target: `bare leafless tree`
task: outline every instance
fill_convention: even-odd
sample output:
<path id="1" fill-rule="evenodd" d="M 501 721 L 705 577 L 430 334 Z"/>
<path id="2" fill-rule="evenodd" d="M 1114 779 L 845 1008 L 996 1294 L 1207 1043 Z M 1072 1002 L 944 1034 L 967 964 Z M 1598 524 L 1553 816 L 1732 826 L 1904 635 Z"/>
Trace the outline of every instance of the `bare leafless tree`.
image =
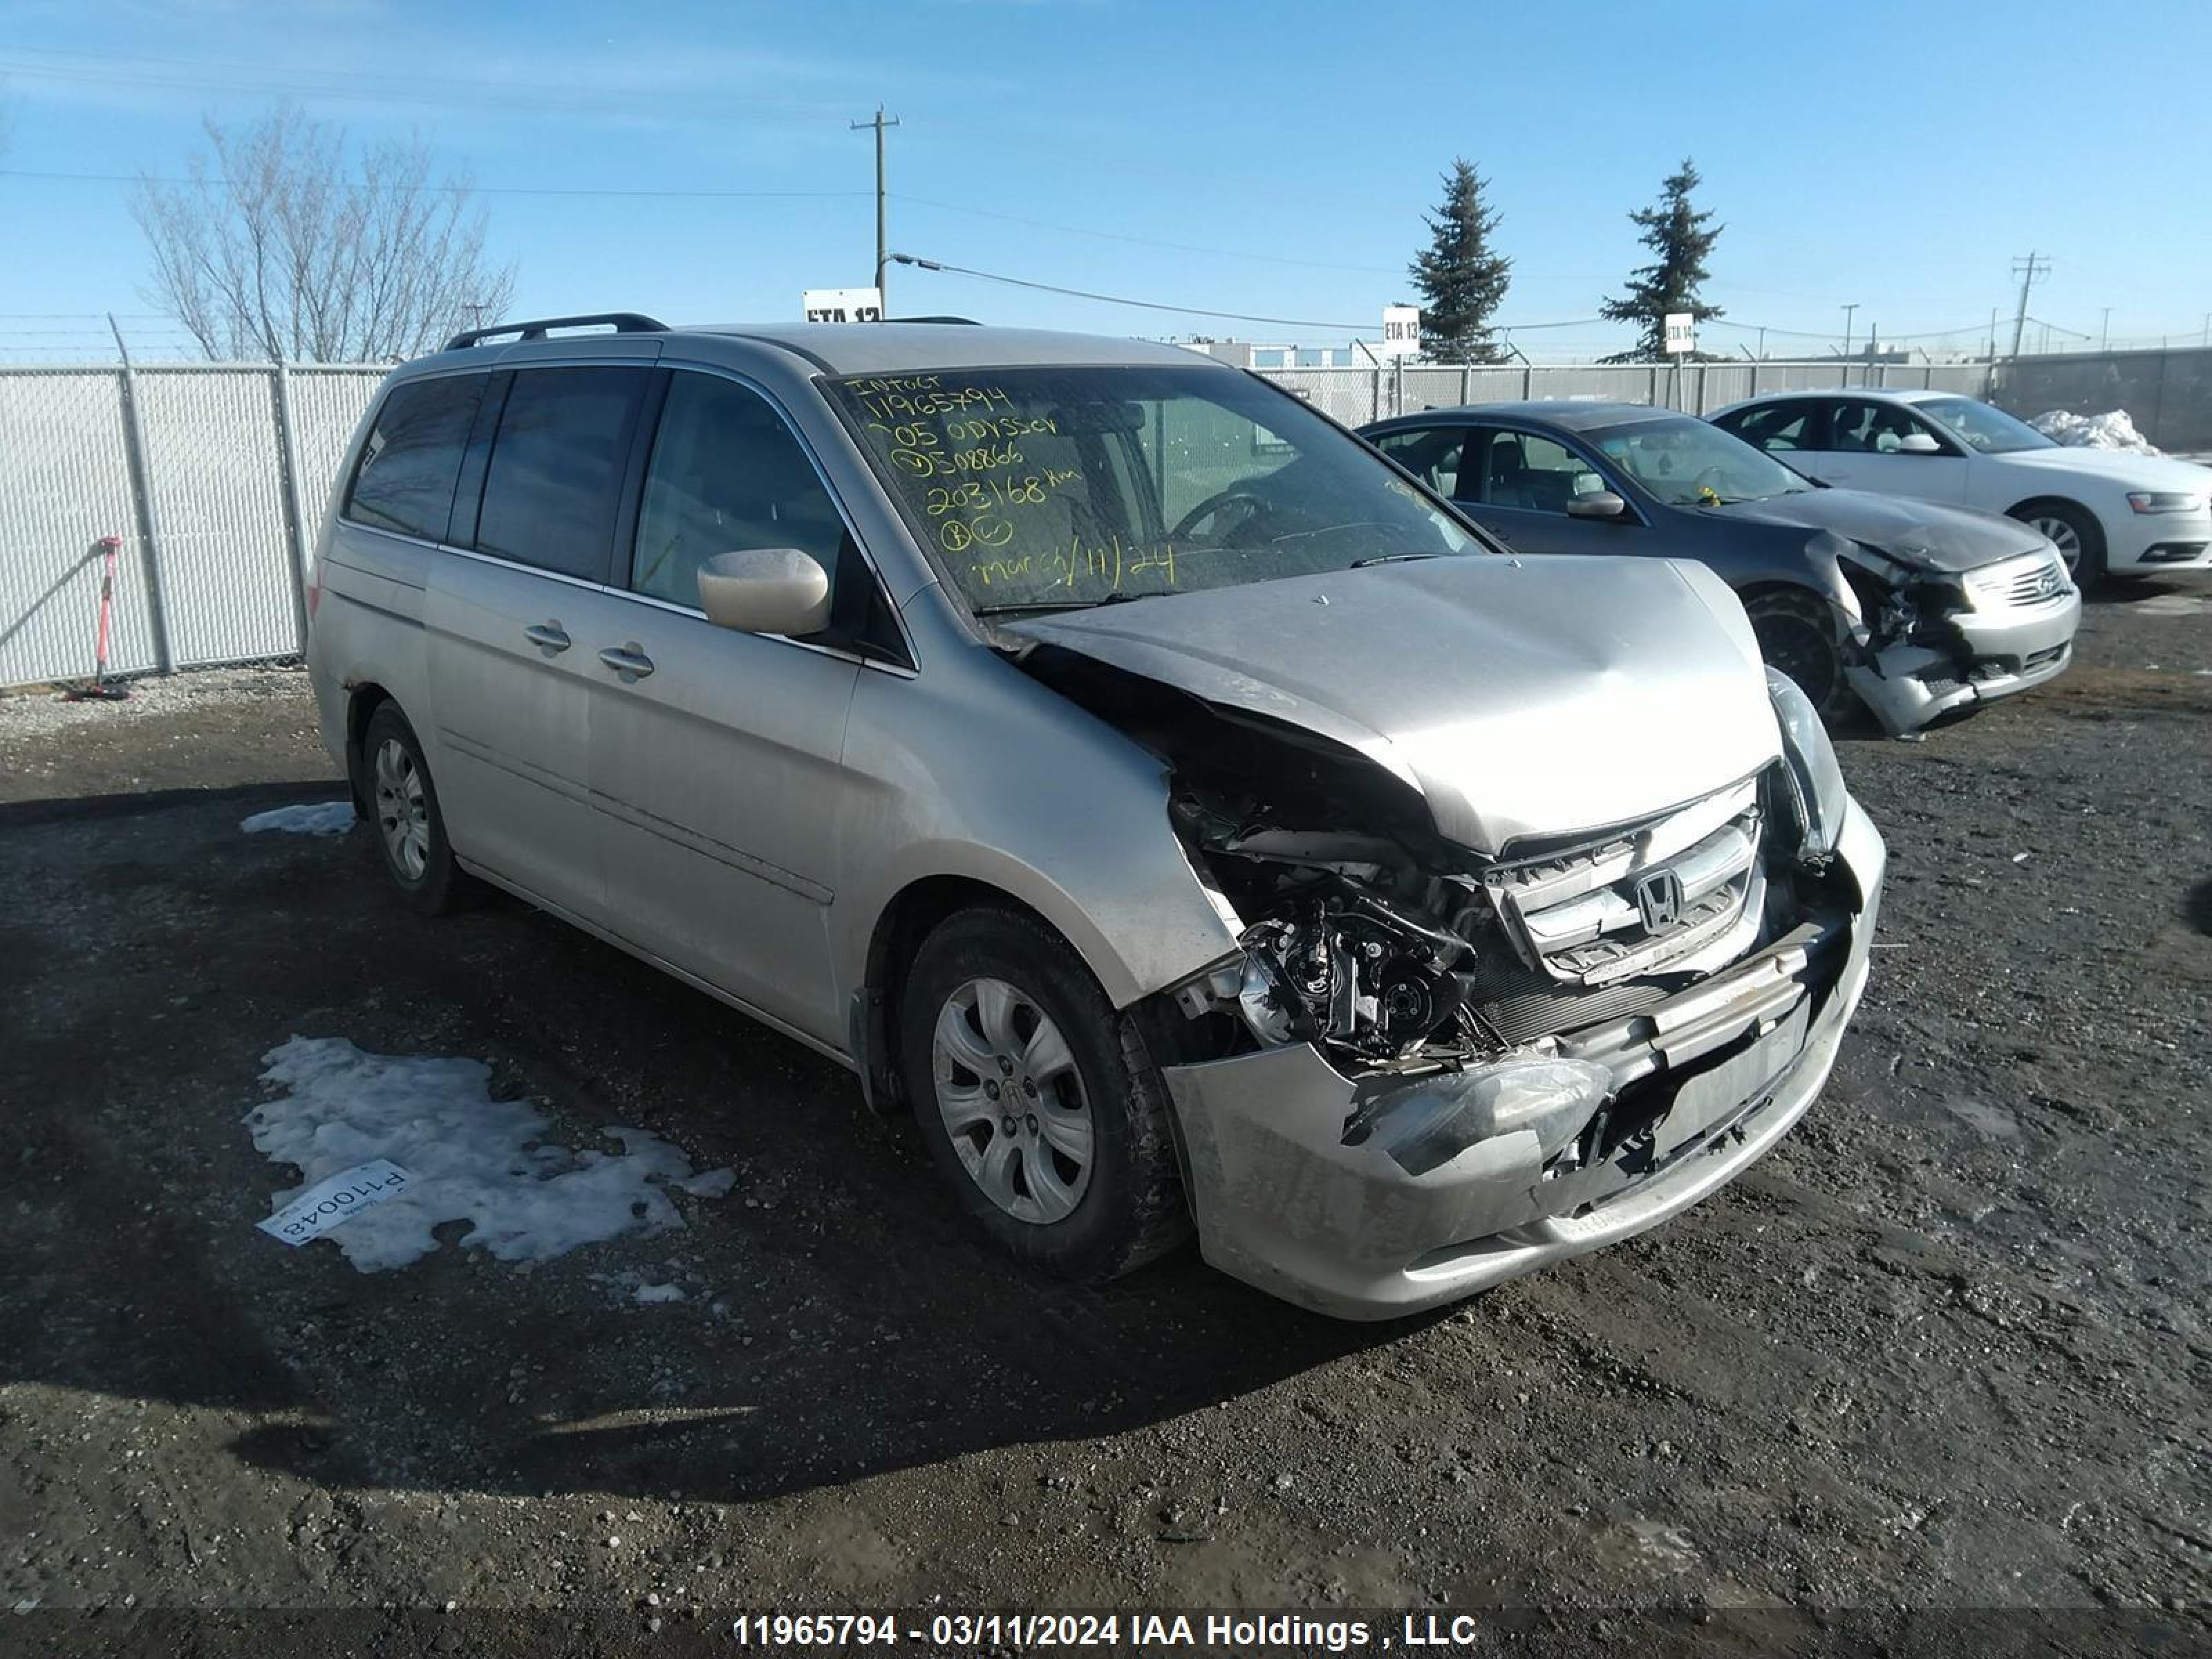
<path id="1" fill-rule="evenodd" d="M 209 151 L 191 160 L 188 179 L 166 184 L 142 175 L 131 191 L 131 210 L 148 240 L 154 272 L 145 296 L 188 330 L 210 360 L 378 362 L 417 356 L 475 317 L 500 317 L 512 295 L 515 270 L 485 262 L 486 218 L 465 178 L 433 179 L 431 150 L 417 137 L 360 147 L 356 161 L 343 131 L 285 104 L 254 125 L 235 129 L 206 120 Z"/>

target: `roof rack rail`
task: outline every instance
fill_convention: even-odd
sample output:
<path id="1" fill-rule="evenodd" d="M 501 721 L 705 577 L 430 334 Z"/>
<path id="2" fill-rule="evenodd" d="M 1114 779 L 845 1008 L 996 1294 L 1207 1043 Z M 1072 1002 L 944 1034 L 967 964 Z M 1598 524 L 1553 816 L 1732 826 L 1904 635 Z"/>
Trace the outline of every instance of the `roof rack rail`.
<path id="1" fill-rule="evenodd" d="M 443 349 L 454 350 L 476 344 L 488 338 L 513 334 L 522 341 L 545 339 L 548 330 L 610 324 L 617 333 L 666 331 L 668 325 L 653 318 L 636 313 L 614 312 L 505 323 L 457 333 L 447 341 Z"/>
<path id="2" fill-rule="evenodd" d="M 972 318 L 953 315 L 924 315 L 884 319 L 887 322 L 902 323 L 981 326 L 979 323 Z"/>

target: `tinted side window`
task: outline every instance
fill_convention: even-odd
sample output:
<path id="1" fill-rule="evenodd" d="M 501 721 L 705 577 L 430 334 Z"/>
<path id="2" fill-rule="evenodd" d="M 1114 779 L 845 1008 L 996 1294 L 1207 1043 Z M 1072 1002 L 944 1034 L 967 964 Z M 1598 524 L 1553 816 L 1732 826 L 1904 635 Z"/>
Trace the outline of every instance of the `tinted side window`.
<path id="1" fill-rule="evenodd" d="M 1720 424 L 1746 441 L 1765 451 L 1785 452 L 1812 447 L 1814 436 L 1816 404 L 1808 402 L 1762 406 L 1736 414 Z"/>
<path id="2" fill-rule="evenodd" d="M 1854 401 L 1835 404 L 1833 415 L 1833 436 L 1828 447 L 1834 451 L 1885 453 L 1895 453 L 1904 436 L 1923 429 L 1913 416 L 1893 405 Z"/>
<path id="3" fill-rule="evenodd" d="M 845 538 L 843 522 L 799 444 L 769 404 L 742 385 L 712 375 L 677 370 L 671 380 L 646 477 L 629 577 L 632 590 L 689 606 L 699 605 L 696 575 L 702 561 L 725 551 L 793 547 L 811 555 L 832 577 L 834 605 Z"/>
<path id="4" fill-rule="evenodd" d="M 516 374 L 491 450 L 475 544 L 479 550 L 557 573 L 604 581 L 635 423 L 649 371 L 632 367 L 579 367 L 521 370 Z"/>
<path id="5" fill-rule="evenodd" d="M 489 375 L 461 375 L 414 380 L 392 387 L 379 410 L 348 493 L 343 515 L 362 524 L 434 541 L 445 538 L 457 480 L 472 423 Z"/>
<path id="6" fill-rule="evenodd" d="M 1489 506 L 1564 515 L 1572 496 L 1607 488 L 1603 478 L 1582 458 L 1557 441 L 1536 434 L 1510 430 L 1497 432 L 1487 443 L 1482 480 L 1482 501 Z"/>
<path id="7" fill-rule="evenodd" d="M 1443 428 L 1397 432 L 1382 435 L 1374 441 L 1381 452 L 1448 499 L 1458 491 L 1462 480 L 1462 459 L 1468 434 L 1462 428 Z M 1466 480 L 1470 498 L 1474 493 L 1474 479 Z"/>

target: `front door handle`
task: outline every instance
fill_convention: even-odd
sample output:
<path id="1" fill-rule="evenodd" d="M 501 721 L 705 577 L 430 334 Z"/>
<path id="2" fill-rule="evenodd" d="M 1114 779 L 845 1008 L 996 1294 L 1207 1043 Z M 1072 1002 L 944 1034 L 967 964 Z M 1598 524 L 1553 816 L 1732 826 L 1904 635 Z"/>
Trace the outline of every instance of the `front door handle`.
<path id="1" fill-rule="evenodd" d="M 619 647 L 605 647 L 598 653 L 600 660 L 609 667 L 617 671 L 626 684 L 650 675 L 654 672 L 654 665 L 636 641 L 628 641 Z"/>
<path id="2" fill-rule="evenodd" d="M 524 629 L 525 637 L 543 650 L 549 658 L 569 648 L 572 639 L 556 619 L 545 623 L 529 626 Z"/>

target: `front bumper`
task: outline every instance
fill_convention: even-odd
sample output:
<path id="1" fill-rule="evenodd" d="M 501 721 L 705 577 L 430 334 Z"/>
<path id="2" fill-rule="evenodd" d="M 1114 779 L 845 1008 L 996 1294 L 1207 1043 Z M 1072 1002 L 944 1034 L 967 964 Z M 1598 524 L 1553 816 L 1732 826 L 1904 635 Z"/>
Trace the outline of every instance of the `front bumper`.
<path id="1" fill-rule="evenodd" d="M 2212 510 L 2201 509 L 2189 514 L 2106 514 L 2107 535 L 2106 565 L 2107 571 L 2146 574 L 2212 568 Z"/>
<path id="2" fill-rule="evenodd" d="M 1956 708 L 2026 691 L 2056 677 L 2068 666 L 2082 606 L 2079 590 L 2069 590 L 2062 599 L 2033 607 L 1951 613 L 1939 626 L 1954 636 L 1945 647 L 1905 642 L 1881 649 L 1869 662 L 1848 668 L 1850 684 L 1893 736 L 1911 732 Z"/>
<path id="3" fill-rule="evenodd" d="M 1344 1319 L 1384 1319 L 1429 1309 L 1647 1230 L 1723 1186 L 1771 1146 L 1809 1105 L 1830 1072 L 1843 1031 L 1864 986 L 1886 855 L 1879 834 L 1854 802 L 1838 851 L 1856 908 L 1821 919 L 1649 1011 L 1562 1038 L 1559 1053 L 1610 1070 L 1625 1105 L 1643 1089 L 1671 1091 L 1671 1104 L 1630 1143 L 1571 1172 L 1549 1174 L 1536 1134 L 1522 1128 L 1471 1141 L 1442 1161 L 1401 1162 L 1380 1133 L 1346 1142 L 1349 1119 L 1375 1122 L 1399 1106 L 1429 1117 L 1454 1082 L 1449 1074 L 1406 1083 L 1382 1097 L 1365 1095 L 1304 1044 L 1168 1069 L 1202 1254 L 1217 1268 L 1294 1303 Z"/>

